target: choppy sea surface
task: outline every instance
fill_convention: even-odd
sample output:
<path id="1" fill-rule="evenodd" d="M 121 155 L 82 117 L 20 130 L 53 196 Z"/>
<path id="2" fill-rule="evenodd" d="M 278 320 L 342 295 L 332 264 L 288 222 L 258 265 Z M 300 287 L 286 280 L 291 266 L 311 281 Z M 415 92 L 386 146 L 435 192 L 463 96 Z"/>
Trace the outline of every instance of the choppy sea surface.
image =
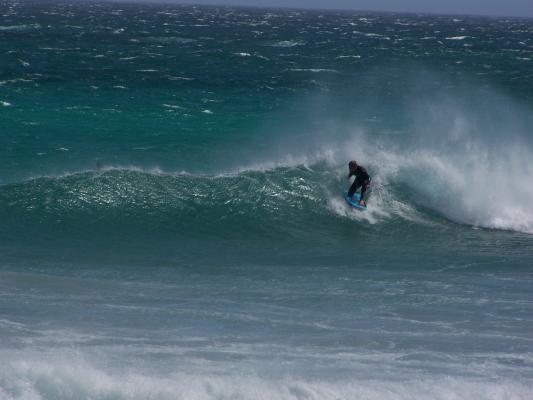
<path id="1" fill-rule="evenodd" d="M 533 399 L 533 19 L 165 5 L 3 1 L 0 14 L 0 399 L 503 399 Z M 342 197 L 349 159 L 357 159 L 373 176 L 373 192 L 366 212 L 349 209 Z"/>

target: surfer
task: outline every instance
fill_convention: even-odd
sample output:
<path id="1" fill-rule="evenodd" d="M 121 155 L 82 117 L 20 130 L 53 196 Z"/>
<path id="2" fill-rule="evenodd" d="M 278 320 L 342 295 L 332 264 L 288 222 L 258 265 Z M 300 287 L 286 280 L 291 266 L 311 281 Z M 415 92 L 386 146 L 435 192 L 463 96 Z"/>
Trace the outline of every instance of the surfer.
<path id="1" fill-rule="evenodd" d="M 362 206 L 366 206 L 367 197 L 370 192 L 371 188 L 371 178 L 367 172 L 366 169 L 359 165 L 353 160 L 348 163 L 349 171 L 348 180 L 351 176 L 355 176 L 355 179 L 350 188 L 347 195 L 350 199 L 358 189 L 361 188 L 361 195 L 359 203 Z"/>

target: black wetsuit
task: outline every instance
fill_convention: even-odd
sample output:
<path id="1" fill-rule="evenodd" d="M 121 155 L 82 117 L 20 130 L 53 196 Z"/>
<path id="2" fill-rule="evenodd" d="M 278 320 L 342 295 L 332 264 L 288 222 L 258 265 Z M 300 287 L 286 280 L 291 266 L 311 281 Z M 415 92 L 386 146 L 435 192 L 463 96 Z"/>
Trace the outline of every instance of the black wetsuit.
<path id="1" fill-rule="evenodd" d="M 361 187 L 361 200 L 365 200 L 364 194 L 369 191 L 371 183 L 371 178 L 367 172 L 366 169 L 358 165 L 354 171 L 350 171 L 348 178 L 350 178 L 352 175 L 356 177 L 348 192 L 348 197 L 352 197 L 359 187 Z"/>

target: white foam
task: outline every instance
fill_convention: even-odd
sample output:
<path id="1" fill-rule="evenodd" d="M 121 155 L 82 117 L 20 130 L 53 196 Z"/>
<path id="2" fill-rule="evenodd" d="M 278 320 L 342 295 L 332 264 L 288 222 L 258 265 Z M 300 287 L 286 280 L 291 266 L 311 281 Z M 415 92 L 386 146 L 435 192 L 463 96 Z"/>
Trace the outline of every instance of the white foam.
<path id="1" fill-rule="evenodd" d="M 391 38 L 387 36 L 379 34 L 373 33 L 363 33 L 364 36 L 371 38 L 377 38 L 387 40 L 391 40 Z"/>
<path id="2" fill-rule="evenodd" d="M 181 80 L 190 81 L 194 80 L 194 78 L 178 76 L 168 76 L 168 79 L 171 80 Z"/>
<path id="3" fill-rule="evenodd" d="M 421 131 L 422 136 L 435 137 L 433 142 L 419 143 L 416 150 L 408 152 L 390 149 L 378 152 L 375 162 L 379 167 L 379 173 L 387 182 L 395 182 L 405 186 L 415 192 L 414 202 L 431 208 L 457 222 L 483 227 L 518 231 L 533 234 L 533 186 L 529 184 L 533 171 L 533 150 L 517 136 L 510 136 L 508 140 L 491 140 L 491 132 L 478 132 L 479 127 L 468 117 L 463 116 L 461 111 L 454 112 L 447 109 L 446 115 L 454 121 L 448 131 L 442 132 L 437 127 L 420 129 L 433 129 L 435 132 Z"/>
<path id="4" fill-rule="evenodd" d="M 333 69 L 319 68 L 292 68 L 291 71 L 296 72 L 309 72 L 318 73 L 322 72 L 339 73 L 339 71 Z"/>
<path id="5" fill-rule="evenodd" d="M 270 46 L 275 47 L 280 47 L 284 48 L 289 47 L 300 46 L 305 44 L 305 42 L 300 41 L 296 41 L 286 40 L 284 41 L 280 41 L 275 43 Z"/>
<path id="6" fill-rule="evenodd" d="M 182 107 L 177 105 L 167 104 L 162 104 L 163 106 L 164 107 L 172 109 L 185 109 Z"/>
<path id="7" fill-rule="evenodd" d="M 34 29 L 40 29 L 42 25 L 38 24 L 22 24 L 20 25 L 4 26 L 0 26 L 0 31 L 24 31 Z"/>
<path id="8" fill-rule="evenodd" d="M 28 181 L 44 178 L 49 179 L 62 179 L 81 174 L 91 173 L 95 172 L 95 170 L 101 173 L 111 171 L 116 171 L 123 172 L 127 171 L 136 172 L 153 175 L 166 176 L 177 176 L 190 175 L 190 173 L 186 171 L 166 171 L 158 166 L 148 167 L 141 167 L 132 165 L 108 164 L 104 164 L 95 166 L 97 167 L 92 169 L 91 168 L 76 170 L 66 171 L 56 174 L 49 174 L 33 175 L 26 178 L 25 180 Z"/>
<path id="9" fill-rule="evenodd" d="M 463 40 L 469 37 L 467 36 L 455 36 L 451 37 L 447 37 L 444 39 L 451 40 Z"/>
<path id="10" fill-rule="evenodd" d="M 221 399 L 278 400 L 337 400 L 341 399 L 376 400 L 429 400 L 436 399 L 517 400 L 530 400 L 531 389 L 527 382 L 516 379 L 496 379 L 486 380 L 433 375 L 408 376 L 404 378 L 388 376 L 387 368 L 383 368 L 381 379 L 367 379 L 359 377 L 355 374 L 348 379 L 319 377 L 309 378 L 288 375 L 275 379 L 250 370 L 245 372 L 232 368 L 224 372 L 212 372 L 206 369 L 205 373 L 188 373 L 171 370 L 160 374 L 142 372 L 130 364 L 118 370 L 96 366 L 77 356 L 65 357 L 48 357 L 44 354 L 39 361 L 34 358 L 18 359 L 4 359 L 0 375 L 0 398 L 7 400 L 39 400 L 50 399 L 59 400 L 76 398 L 85 399 L 120 399 L 198 400 Z"/>
<path id="11" fill-rule="evenodd" d="M 380 206 L 373 202 L 369 204 L 366 210 L 355 210 L 353 207 L 349 206 L 339 194 L 334 194 L 328 201 L 328 206 L 331 211 L 338 215 L 358 221 L 365 221 L 371 224 L 375 224 L 384 218 L 390 217 L 390 214 L 383 210 Z"/>

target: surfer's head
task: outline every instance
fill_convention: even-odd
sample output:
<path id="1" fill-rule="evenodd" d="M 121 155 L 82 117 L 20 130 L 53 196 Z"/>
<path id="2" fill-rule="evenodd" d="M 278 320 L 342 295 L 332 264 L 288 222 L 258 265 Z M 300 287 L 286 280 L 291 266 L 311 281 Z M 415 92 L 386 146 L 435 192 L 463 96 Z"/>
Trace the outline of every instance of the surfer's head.
<path id="1" fill-rule="evenodd" d="M 349 162 L 348 166 L 350 171 L 354 171 L 357 167 L 358 165 L 356 161 L 354 160 L 353 160 Z"/>

